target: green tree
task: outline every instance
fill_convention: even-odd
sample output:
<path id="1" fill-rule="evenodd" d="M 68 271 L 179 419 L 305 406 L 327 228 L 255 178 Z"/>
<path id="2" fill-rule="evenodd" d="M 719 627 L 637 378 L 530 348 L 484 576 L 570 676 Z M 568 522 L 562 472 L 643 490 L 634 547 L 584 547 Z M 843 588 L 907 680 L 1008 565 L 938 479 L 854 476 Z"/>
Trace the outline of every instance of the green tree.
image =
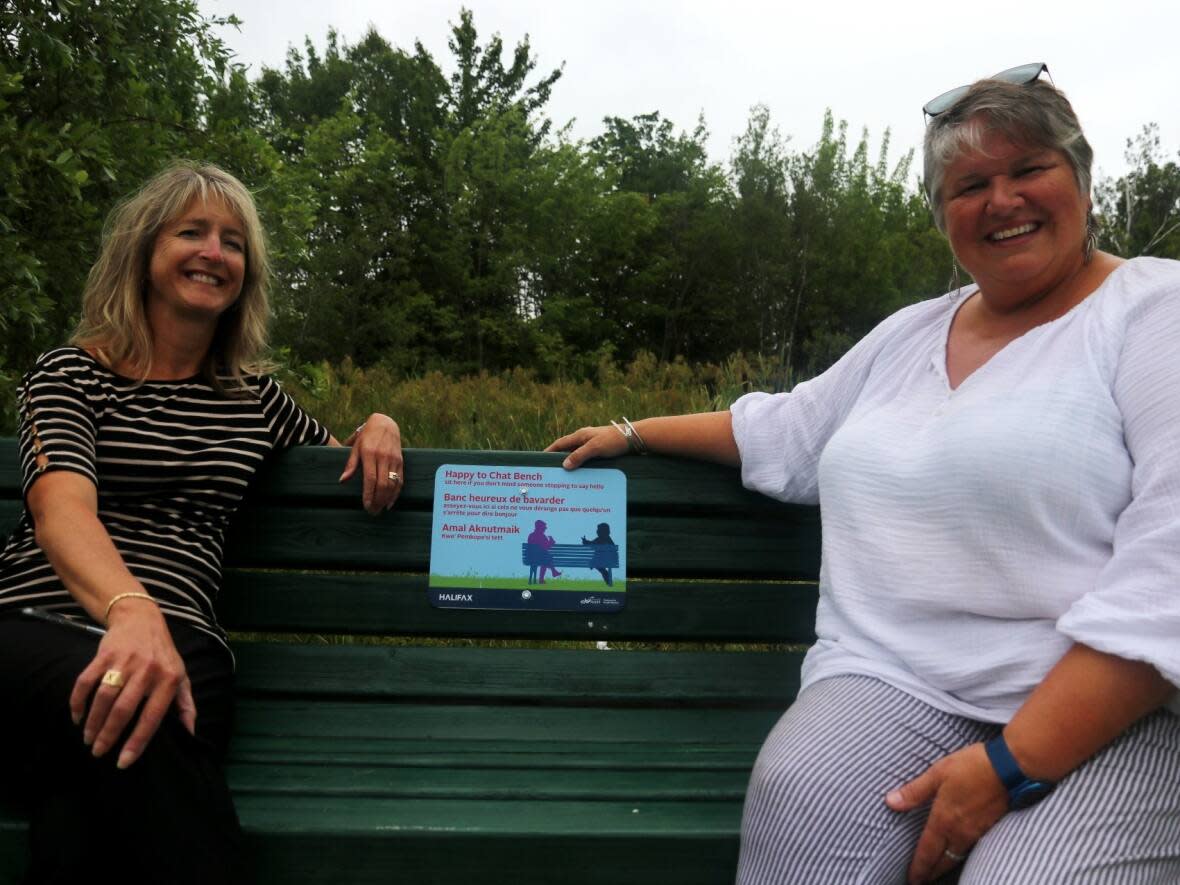
<path id="1" fill-rule="evenodd" d="M 780 313 L 785 323 L 778 339 L 782 363 L 803 376 L 821 372 L 885 316 L 905 305 L 940 292 L 951 251 L 935 231 L 921 196 L 905 187 L 912 155 L 907 154 L 890 170 L 887 164 L 889 138 L 886 132 L 875 164 L 868 161 L 868 135 L 865 131 L 849 156 L 846 122 L 836 123 L 830 112 L 826 114 L 820 140 L 812 151 L 792 156 L 787 166 L 791 192 L 791 221 L 787 238 L 795 247 L 793 282 L 786 295 L 790 302 Z"/>
<path id="2" fill-rule="evenodd" d="M 771 126 L 769 107 L 758 105 L 751 109 L 745 132 L 735 142 L 731 165 L 731 174 L 737 197 L 734 213 L 734 226 L 739 244 L 736 286 L 748 309 L 748 329 L 741 343 L 743 349 L 762 354 L 778 354 L 780 361 L 780 386 L 786 386 L 787 349 L 782 340 L 782 330 L 790 328 L 792 301 L 783 295 L 792 290 L 795 250 L 790 234 L 791 196 L 788 179 L 789 157 L 784 140 L 776 127 Z"/>
<path id="3" fill-rule="evenodd" d="M 615 267 L 606 266 L 596 275 L 600 288 L 591 295 L 597 307 L 614 321 L 613 338 L 620 356 L 629 359 L 641 351 L 651 351 L 664 361 L 680 356 L 701 359 L 717 359 L 733 344 L 734 316 L 739 306 L 733 303 L 730 281 L 736 261 L 735 239 L 728 221 L 732 194 L 722 169 L 708 161 L 705 145 L 708 134 L 702 119 L 692 132 L 675 133 L 674 124 L 656 112 L 627 119 L 612 117 L 604 119 L 605 131 L 590 143 L 614 199 L 631 208 L 634 218 L 630 230 L 637 237 L 619 257 L 638 259 Z"/>
<path id="4" fill-rule="evenodd" d="M 322 54 L 308 40 L 304 52 L 290 52 L 284 71 L 265 70 L 257 85 L 260 124 L 289 166 L 288 173 L 312 209 L 305 233 L 307 249 L 292 249 L 278 266 L 280 286 L 279 335 L 304 360 L 348 354 L 364 366 L 381 360 L 403 370 L 441 366 L 453 369 L 493 368 L 532 362 L 530 317 L 524 297 L 531 170 L 549 123 L 539 115 L 561 70 L 533 82 L 535 63 L 526 37 L 505 64 L 499 35 L 482 44 L 469 11 L 463 10 L 449 40 L 457 71 L 448 81 L 419 43 L 412 55 L 393 47 L 372 30 L 356 46 L 343 46 L 331 31 Z"/>
<path id="5" fill-rule="evenodd" d="M 194 0 L 107 0 L 99 4 L 77 0 L 11 0 L 0 7 L 0 246 L 0 380 L 10 381 L 40 350 L 63 339 L 75 321 L 82 283 L 97 246 L 103 219 L 115 200 L 176 155 L 206 156 L 211 144 L 204 127 L 209 101 L 231 74 L 228 50 L 215 35 L 214 27 L 233 20 L 202 17 Z"/>
<path id="6" fill-rule="evenodd" d="M 1134 138 L 1127 141 L 1126 159 L 1131 170 L 1122 177 L 1100 183 L 1096 190 L 1100 228 L 1100 246 L 1124 257 L 1145 255 L 1180 259 L 1180 167 L 1175 160 L 1166 160 L 1162 155 L 1158 125 L 1151 122 Z"/>

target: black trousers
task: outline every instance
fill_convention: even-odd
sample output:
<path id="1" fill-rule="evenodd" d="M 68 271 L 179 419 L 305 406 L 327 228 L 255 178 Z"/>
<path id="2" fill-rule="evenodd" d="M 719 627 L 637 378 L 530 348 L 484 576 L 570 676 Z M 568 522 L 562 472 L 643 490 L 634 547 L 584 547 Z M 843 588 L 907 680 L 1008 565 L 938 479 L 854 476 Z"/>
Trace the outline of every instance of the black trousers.
<path id="1" fill-rule="evenodd" d="M 242 835 L 224 776 L 223 762 L 233 720 L 233 675 L 230 655 L 216 640 L 184 624 L 168 623 L 186 666 L 197 707 L 196 735 L 189 734 L 172 710 L 139 759 L 125 771 L 115 768 L 121 742 L 97 760 L 82 742 L 82 728 L 72 723 L 67 702 L 78 674 L 93 659 L 99 638 L 79 631 L 6 613 L 0 619 L 0 790 L 13 793 L 29 807 L 32 862 L 26 880 L 29 885 L 106 881 L 158 885 L 214 885 L 244 882 Z"/>

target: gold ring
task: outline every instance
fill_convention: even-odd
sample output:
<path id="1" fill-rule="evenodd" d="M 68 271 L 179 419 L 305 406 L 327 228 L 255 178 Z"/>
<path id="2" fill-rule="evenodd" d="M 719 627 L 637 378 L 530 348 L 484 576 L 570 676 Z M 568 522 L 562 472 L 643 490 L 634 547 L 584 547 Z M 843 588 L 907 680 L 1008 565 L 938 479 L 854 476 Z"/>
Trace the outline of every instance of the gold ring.
<path id="1" fill-rule="evenodd" d="M 122 672 L 116 669 L 111 669 L 105 672 L 101 680 L 101 684 L 117 688 L 123 688 L 125 681 Z"/>
<path id="2" fill-rule="evenodd" d="M 398 472 L 394 471 L 389 471 L 387 475 L 388 479 L 392 482 L 399 483 L 402 481 L 400 476 Z"/>

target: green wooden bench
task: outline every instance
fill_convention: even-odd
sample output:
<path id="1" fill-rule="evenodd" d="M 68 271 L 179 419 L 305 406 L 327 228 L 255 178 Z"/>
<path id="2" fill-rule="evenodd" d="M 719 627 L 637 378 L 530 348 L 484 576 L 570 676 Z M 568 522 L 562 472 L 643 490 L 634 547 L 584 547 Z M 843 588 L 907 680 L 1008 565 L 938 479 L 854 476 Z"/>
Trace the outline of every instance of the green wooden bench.
<path id="1" fill-rule="evenodd" d="M 731 883 L 734 874 L 743 793 L 756 750 L 797 689 L 801 652 L 766 645 L 811 642 L 820 544 L 817 510 L 782 505 L 744 491 L 734 470 L 655 457 L 610 461 L 628 475 L 627 603 L 611 614 L 433 609 L 426 593 L 434 470 L 442 463 L 559 466 L 559 455 L 411 450 L 406 453 L 407 485 L 396 509 L 376 519 L 361 512 L 356 485 L 336 485 L 345 455 L 337 449 L 300 449 L 287 453 L 260 482 L 233 535 L 219 608 L 239 661 L 239 714 L 228 773 L 261 882 L 566 883 Z M 11 881 L 24 864 L 26 828 L 17 807 L 0 807 L 0 881 Z M 15 442 L 0 439 L 0 532 L 15 524 L 20 505 Z M 598 650 L 595 641 L 625 642 L 627 649 Z"/>

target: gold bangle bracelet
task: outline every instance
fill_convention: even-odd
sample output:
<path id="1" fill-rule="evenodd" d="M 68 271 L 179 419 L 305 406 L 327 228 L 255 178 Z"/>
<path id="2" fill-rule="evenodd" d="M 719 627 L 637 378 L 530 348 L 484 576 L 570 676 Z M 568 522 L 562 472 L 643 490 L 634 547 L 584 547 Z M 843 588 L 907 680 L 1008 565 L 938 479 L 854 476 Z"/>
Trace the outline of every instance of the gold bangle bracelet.
<path id="1" fill-rule="evenodd" d="M 107 604 L 104 615 L 104 621 L 109 621 L 109 616 L 114 605 L 122 600 L 130 598 L 135 598 L 148 600 L 156 604 L 156 600 L 150 594 L 139 592 L 126 592 L 114 596 Z"/>

